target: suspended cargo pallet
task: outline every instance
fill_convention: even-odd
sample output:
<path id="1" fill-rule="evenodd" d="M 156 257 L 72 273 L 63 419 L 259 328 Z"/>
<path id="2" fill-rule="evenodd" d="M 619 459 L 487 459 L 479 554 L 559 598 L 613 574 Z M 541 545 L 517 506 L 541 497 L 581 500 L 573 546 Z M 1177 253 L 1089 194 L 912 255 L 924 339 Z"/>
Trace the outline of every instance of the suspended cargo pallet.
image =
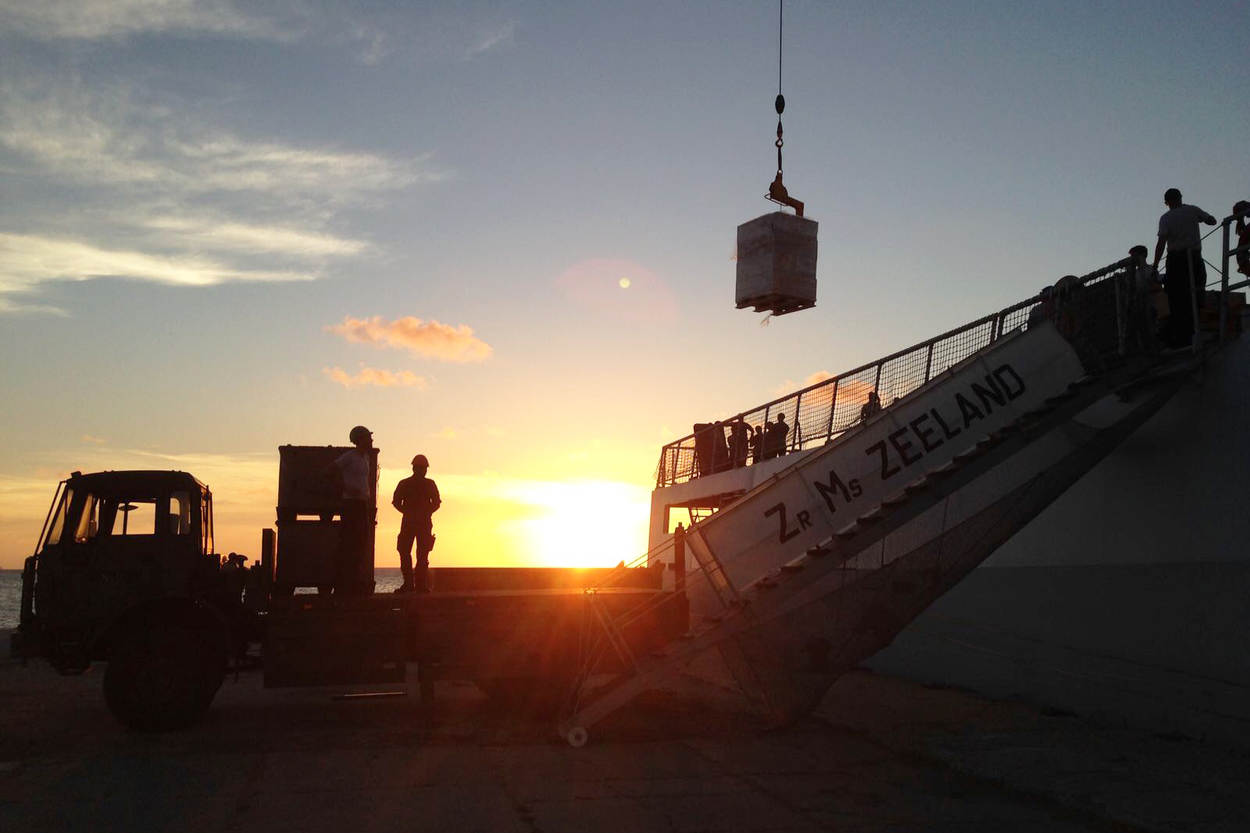
<path id="1" fill-rule="evenodd" d="M 756 311 L 781 315 L 815 306 L 816 293 L 817 221 L 781 212 L 772 212 L 737 226 L 736 308 L 752 307 Z"/>

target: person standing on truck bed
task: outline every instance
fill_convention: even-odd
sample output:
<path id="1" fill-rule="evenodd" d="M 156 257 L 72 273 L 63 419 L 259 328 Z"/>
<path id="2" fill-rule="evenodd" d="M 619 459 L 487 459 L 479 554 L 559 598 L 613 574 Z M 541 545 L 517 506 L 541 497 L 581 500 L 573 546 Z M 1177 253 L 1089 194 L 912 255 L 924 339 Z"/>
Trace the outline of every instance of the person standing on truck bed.
<path id="1" fill-rule="evenodd" d="M 397 540 L 397 547 L 400 557 L 403 583 L 395 592 L 404 593 L 409 592 L 428 593 L 430 589 L 428 579 L 429 554 L 434 547 L 435 537 L 432 530 L 432 515 L 441 505 L 441 498 L 436 483 L 426 476 L 430 463 L 424 454 L 417 454 L 412 461 L 413 476 L 402 480 L 398 483 L 393 496 L 392 504 L 402 515 L 401 527 Z M 415 576 L 413 571 L 411 550 L 415 538 L 417 546 L 417 563 Z"/>
<path id="2" fill-rule="evenodd" d="M 350 430 L 349 439 L 355 447 L 335 459 L 332 469 L 342 502 L 339 544 L 336 554 L 334 593 L 339 594 L 362 592 L 364 563 L 368 548 L 370 523 L 369 510 L 371 494 L 370 484 L 372 447 L 372 434 L 366 427 L 358 425 Z"/>

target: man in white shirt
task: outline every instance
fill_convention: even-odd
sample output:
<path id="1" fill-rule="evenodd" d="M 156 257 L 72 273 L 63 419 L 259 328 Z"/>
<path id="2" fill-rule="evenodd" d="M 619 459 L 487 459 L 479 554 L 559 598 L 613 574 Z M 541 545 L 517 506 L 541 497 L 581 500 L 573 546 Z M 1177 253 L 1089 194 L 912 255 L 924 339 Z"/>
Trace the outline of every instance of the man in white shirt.
<path id="1" fill-rule="evenodd" d="M 372 493 L 372 461 L 373 457 L 372 434 L 366 427 L 358 425 L 351 430 L 348 437 L 355 447 L 335 459 L 331 469 L 342 501 L 339 545 L 336 552 L 335 575 L 335 594 L 342 594 L 372 591 L 372 587 L 365 589 L 364 564 L 368 555 L 370 512 Z"/>
<path id="2" fill-rule="evenodd" d="M 1194 304 L 1201 308 L 1206 282 L 1206 275 L 1201 250 L 1200 222 L 1214 226 L 1217 220 L 1199 207 L 1183 204 L 1181 192 L 1175 188 L 1168 188 L 1163 199 L 1169 210 L 1160 217 L 1153 266 L 1157 270 L 1166 245 L 1167 253 L 1165 283 L 1170 310 L 1167 341 L 1171 347 L 1190 346 L 1196 323 L 1193 316 Z"/>

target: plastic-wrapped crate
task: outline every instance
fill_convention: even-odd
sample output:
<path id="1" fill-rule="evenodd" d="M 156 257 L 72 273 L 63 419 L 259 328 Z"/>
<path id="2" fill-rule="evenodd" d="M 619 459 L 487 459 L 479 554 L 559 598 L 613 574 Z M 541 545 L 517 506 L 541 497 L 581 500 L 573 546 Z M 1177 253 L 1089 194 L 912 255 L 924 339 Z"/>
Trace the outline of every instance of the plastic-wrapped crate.
<path id="1" fill-rule="evenodd" d="M 756 312 L 766 311 L 779 315 L 815 306 L 816 295 L 817 221 L 782 212 L 774 212 L 754 219 L 739 226 L 737 233 L 736 307 L 740 309 L 752 306 Z"/>

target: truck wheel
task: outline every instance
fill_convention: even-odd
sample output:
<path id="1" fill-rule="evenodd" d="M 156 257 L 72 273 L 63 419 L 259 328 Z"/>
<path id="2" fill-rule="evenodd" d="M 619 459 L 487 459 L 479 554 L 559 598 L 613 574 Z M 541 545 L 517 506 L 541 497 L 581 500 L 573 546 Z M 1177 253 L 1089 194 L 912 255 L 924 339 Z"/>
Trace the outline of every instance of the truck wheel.
<path id="1" fill-rule="evenodd" d="M 215 633 L 180 622 L 156 622 L 150 627 L 132 630 L 119 640 L 107 666 L 103 683 L 105 699 L 110 710 L 121 723 L 134 730 L 152 732 L 175 730 L 190 726 L 203 716 L 224 679 L 226 660 L 223 642 Z"/>

